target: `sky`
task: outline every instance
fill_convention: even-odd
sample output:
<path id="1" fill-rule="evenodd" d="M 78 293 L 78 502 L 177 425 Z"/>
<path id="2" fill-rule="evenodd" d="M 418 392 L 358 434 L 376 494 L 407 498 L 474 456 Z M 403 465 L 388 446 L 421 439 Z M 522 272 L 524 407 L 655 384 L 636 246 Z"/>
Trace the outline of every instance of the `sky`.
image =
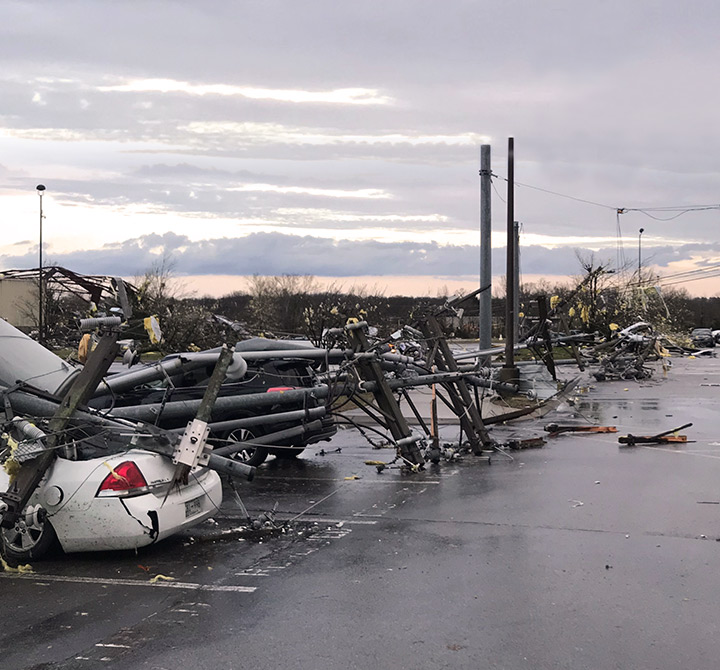
<path id="1" fill-rule="evenodd" d="M 2 0 L 0 16 L 0 269 L 38 267 L 39 203 L 43 202 L 43 260 L 84 273 L 137 277 L 165 258 L 190 291 L 217 296 L 244 289 L 247 275 L 305 274 L 346 287 L 365 286 L 390 294 L 431 295 L 479 286 L 479 146 L 489 143 L 492 153 L 493 275 L 504 275 L 509 136 L 514 138 L 515 218 L 521 225 L 521 269 L 524 282 L 580 275 L 579 257 L 633 270 L 639 262 L 673 285 L 679 272 L 701 269 L 711 276 L 720 262 L 718 173 L 720 150 L 718 63 L 720 59 L 720 5 L 714 0 L 674 1 L 480 0 L 301 0 L 132 1 Z M 694 295 L 720 294 L 720 277 L 683 284 Z M 46 185 L 41 202 L 35 186 Z"/>

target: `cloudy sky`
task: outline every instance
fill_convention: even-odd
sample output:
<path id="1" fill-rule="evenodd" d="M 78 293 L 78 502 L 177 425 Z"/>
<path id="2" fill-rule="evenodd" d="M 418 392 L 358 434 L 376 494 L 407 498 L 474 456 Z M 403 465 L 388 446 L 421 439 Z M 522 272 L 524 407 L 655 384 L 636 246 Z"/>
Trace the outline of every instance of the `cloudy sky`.
<path id="1" fill-rule="evenodd" d="M 477 287 L 480 144 L 492 145 L 494 273 L 503 274 L 506 211 L 507 137 L 515 137 L 515 217 L 522 225 L 522 270 L 524 279 L 578 274 L 577 252 L 614 264 L 637 265 L 639 228 L 643 228 L 642 259 L 664 275 L 720 264 L 718 205 L 720 6 L 715 0 L 674 1 L 426 0 L 250 0 L 117 2 L 4 0 L 0 9 L 0 269 L 37 267 L 39 202 L 34 186 L 44 184 L 44 258 L 84 273 L 139 275 L 165 253 L 199 293 L 222 294 L 242 287 L 244 276 L 255 274 L 307 274 L 399 292 L 435 293 L 439 287 Z M 716 295 L 720 278 L 687 285 L 692 292 Z"/>

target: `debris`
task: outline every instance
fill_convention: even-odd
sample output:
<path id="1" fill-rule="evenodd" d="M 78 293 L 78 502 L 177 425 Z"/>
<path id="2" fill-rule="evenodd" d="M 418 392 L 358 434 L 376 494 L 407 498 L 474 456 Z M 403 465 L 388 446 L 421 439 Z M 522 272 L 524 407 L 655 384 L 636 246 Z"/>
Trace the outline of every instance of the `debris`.
<path id="1" fill-rule="evenodd" d="M 552 423 L 545 426 L 544 430 L 550 434 L 549 437 L 554 437 L 565 432 L 601 433 L 613 433 L 617 432 L 617 427 L 613 426 L 597 426 L 575 425 L 559 425 L 555 423 Z"/>
<path id="2" fill-rule="evenodd" d="M 16 566 L 12 566 L 8 564 L 2 556 L 0 556 L 0 565 L 5 572 L 14 573 L 30 573 L 35 572 L 30 564 L 20 564 Z"/>
<path id="3" fill-rule="evenodd" d="M 582 501 L 578 500 L 569 500 L 568 502 L 574 503 L 573 506 L 574 507 L 579 507 L 584 505 L 584 503 Z"/>
<path id="4" fill-rule="evenodd" d="M 541 448 L 547 444 L 545 440 L 541 437 L 537 437 L 535 438 L 530 438 L 522 440 L 511 440 L 503 445 L 497 445 L 500 447 L 505 447 L 511 450 L 520 450 L 534 448 Z"/>
<path id="5" fill-rule="evenodd" d="M 654 444 L 677 443 L 687 443 L 687 435 L 677 435 L 677 432 L 693 425 L 691 422 L 675 428 L 652 436 L 638 436 L 630 434 L 618 437 L 618 441 L 621 445 L 634 446 L 638 444 Z"/>
<path id="6" fill-rule="evenodd" d="M 158 574 L 154 576 L 154 577 L 150 579 L 150 583 L 156 583 L 160 581 L 175 581 L 176 578 L 169 576 L 167 576 L 162 574 Z"/>

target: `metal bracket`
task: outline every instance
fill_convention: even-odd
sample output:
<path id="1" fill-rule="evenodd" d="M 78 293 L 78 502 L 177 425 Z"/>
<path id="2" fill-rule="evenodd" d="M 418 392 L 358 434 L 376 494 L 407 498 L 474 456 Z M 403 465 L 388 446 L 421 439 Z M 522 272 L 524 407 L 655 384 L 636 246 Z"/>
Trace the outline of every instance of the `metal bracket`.
<path id="1" fill-rule="evenodd" d="M 173 463 L 176 464 L 182 463 L 192 468 L 198 465 L 206 466 L 209 460 L 212 447 L 207 444 L 207 440 L 210 430 L 206 422 L 196 418 L 189 422 L 183 435 L 173 454 Z"/>

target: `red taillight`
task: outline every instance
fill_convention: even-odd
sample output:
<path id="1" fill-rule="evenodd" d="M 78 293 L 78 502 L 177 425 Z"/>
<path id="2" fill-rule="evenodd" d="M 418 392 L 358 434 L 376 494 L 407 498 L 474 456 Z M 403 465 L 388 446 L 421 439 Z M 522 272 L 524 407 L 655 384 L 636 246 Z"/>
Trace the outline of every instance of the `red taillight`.
<path id="1" fill-rule="evenodd" d="M 135 463 L 131 461 L 126 461 L 111 469 L 110 473 L 103 481 L 98 491 L 98 496 L 103 492 L 125 493 L 142 488 L 147 488 L 147 482 L 139 469 Z"/>
<path id="2" fill-rule="evenodd" d="M 284 386 L 279 386 L 277 387 L 272 387 L 268 388 L 266 392 L 282 392 L 292 390 L 294 390 L 294 387 Z"/>

